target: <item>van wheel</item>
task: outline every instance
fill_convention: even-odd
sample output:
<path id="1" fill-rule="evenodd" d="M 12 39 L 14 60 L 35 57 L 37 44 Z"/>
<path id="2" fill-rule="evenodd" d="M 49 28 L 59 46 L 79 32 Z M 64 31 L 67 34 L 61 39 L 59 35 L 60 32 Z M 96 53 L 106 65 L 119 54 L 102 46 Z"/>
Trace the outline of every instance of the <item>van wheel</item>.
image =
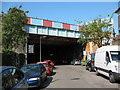
<path id="1" fill-rule="evenodd" d="M 96 70 L 96 75 L 99 76 L 99 73 L 97 67 Z"/>
<path id="2" fill-rule="evenodd" d="M 110 72 L 109 76 L 109 80 L 111 83 L 115 83 L 116 81 L 112 72 Z"/>

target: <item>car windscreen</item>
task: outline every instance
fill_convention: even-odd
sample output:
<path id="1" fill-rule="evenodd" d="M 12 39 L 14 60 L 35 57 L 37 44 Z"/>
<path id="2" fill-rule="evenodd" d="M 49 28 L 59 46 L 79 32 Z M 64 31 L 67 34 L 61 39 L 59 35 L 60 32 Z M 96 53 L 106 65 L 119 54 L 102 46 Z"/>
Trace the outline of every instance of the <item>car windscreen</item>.
<path id="1" fill-rule="evenodd" d="M 111 57 L 113 61 L 120 61 L 120 51 L 110 51 Z"/>
<path id="2" fill-rule="evenodd" d="M 47 63 L 43 63 L 44 67 L 47 67 L 48 66 Z"/>
<path id="3" fill-rule="evenodd" d="M 39 64 L 32 64 L 30 65 L 26 65 L 21 68 L 21 70 L 25 73 L 29 71 L 29 70 L 36 69 L 36 68 L 39 69 L 40 69 L 40 68 Z"/>

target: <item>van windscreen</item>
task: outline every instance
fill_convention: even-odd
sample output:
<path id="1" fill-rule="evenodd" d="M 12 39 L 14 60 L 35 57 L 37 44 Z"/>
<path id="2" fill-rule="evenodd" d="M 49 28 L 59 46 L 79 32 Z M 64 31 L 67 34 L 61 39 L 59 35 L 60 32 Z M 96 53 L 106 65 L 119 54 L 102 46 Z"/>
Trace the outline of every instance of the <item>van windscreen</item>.
<path id="1" fill-rule="evenodd" d="M 120 51 L 110 51 L 111 57 L 113 61 L 118 61 L 119 60 L 120 62 Z"/>

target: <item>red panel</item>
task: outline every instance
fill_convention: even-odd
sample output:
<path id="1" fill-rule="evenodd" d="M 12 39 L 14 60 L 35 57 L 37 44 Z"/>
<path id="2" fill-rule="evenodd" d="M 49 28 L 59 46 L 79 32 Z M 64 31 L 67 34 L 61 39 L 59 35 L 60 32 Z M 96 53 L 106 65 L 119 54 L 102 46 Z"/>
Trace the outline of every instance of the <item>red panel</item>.
<path id="1" fill-rule="evenodd" d="M 81 26 L 79 26 L 79 31 L 83 31 L 81 29 Z"/>
<path id="2" fill-rule="evenodd" d="M 43 26 L 52 27 L 52 21 L 43 20 Z"/>
<path id="3" fill-rule="evenodd" d="M 27 20 L 28 18 L 27 24 L 31 24 L 31 18 L 28 17 Z"/>
<path id="4" fill-rule="evenodd" d="M 68 24 L 62 23 L 63 29 L 67 29 L 70 30 L 70 24 Z"/>

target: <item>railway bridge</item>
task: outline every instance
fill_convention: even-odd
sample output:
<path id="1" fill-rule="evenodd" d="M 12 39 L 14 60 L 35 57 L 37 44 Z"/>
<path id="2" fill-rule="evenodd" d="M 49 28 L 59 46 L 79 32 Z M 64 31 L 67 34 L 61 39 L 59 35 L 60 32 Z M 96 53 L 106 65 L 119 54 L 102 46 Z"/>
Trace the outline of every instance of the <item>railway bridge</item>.
<path id="1" fill-rule="evenodd" d="M 82 49 L 83 47 L 79 44 L 77 42 L 78 39 L 80 34 L 81 28 L 81 27 L 77 25 L 69 24 L 61 22 L 48 20 L 38 19 L 40 18 L 34 18 L 28 17 L 27 25 L 25 26 L 25 30 L 29 35 L 27 46 L 27 63 L 35 63 L 39 61 L 47 60 L 51 60 L 56 64 L 70 64 L 71 60 L 74 58 L 82 59 Z"/>

